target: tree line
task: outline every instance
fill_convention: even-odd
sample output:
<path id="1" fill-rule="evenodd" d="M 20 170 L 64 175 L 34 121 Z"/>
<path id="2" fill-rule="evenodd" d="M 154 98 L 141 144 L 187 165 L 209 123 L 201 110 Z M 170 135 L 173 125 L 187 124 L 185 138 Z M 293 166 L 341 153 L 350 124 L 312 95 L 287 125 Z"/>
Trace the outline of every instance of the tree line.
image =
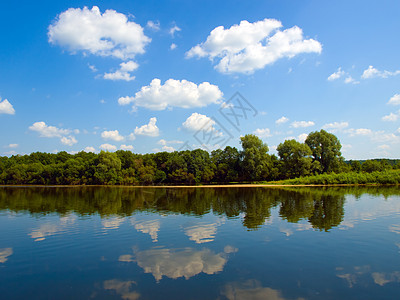
<path id="1" fill-rule="evenodd" d="M 374 160 L 345 162 L 341 154 L 341 145 L 339 139 L 334 135 L 323 130 L 310 133 L 304 143 L 293 140 L 286 140 L 277 147 L 278 156 L 269 154 L 269 147 L 260 138 L 252 134 L 248 134 L 240 138 L 242 150 L 229 146 L 209 152 L 200 149 L 170 152 L 162 152 L 146 154 L 136 154 L 129 151 L 120 150 L 113 152 L 88 153 L 83 151 L 76 154 L 70 154 L 64 151 L 55 154 L 49 153 L 36 152 L 29 155 L 14 155 L 10 157 L 0 157 L 0 184 L 13 185 L 29 184 L 48 185 L 142 185 L 165 184 L 199 184 L 239 182 L 272 181 L 297 178 L 323 174 L 357 172 L 374 172 L 400 168 L 399 162 L 393 165 L 386 160 Z"/>

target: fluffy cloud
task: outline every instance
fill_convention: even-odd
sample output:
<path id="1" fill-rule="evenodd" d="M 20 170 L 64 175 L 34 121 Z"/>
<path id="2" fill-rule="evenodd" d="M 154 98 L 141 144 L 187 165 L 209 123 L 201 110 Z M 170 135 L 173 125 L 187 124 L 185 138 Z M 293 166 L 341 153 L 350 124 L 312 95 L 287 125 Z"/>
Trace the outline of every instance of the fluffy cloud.
<path id="1" fill-rule="evenodd" d="M 173 42 L 170 46 L 170 50 L 173 50 L 177 48 L 177 45 L 174 43 Z"/>
<path id="2" fill-rule="evenodd" d="M 359 84 L 360 82 L 356 80 L 349 75 L 349 76 L 346 77 L 344 81 L 346 84 L 351 84 L 349 83 L 354 84 Z"/>
<path id="3" fill-rule="evenodd" d="M 156 117 L 152 117 L 149 121 L 149 123 L 140 127 L 136 127 L 134 131 L 134 134 L 138 135 L 142 135 L 146 136 L 155 137 L 159 135 L 159 129 L 156 125 L 157 119 Z"/>
<path id="4" fill-rule="evenodd" d="M 120 64 L 120 69 L 116 71 L 113 73 L 105 73 L 103 77 L 105 79 L 116 81 L 117 80 L 131 81 L 135 79 L 135 76 L 132 76 L 130 72 L 132 72 L 138 68 L 138 64 L 133 61 L 127 61 L 129 62 L 124 62 Z"/>
<path id="5" fill-rule="evenodd" d="M 54 126 L 49 126 L 45 124 L 47 123 L 40 121 L 42 122 L 36 122 L 31 126 L 28 128 L 33 131 L 39 132 L 40 136 L 49 138 L 56 137 L 61 137 L 70 134 L 71 131 L 67 129 L 61 129 Z"/>
<path id="6" fill-rule="evenodd" d="M 257 129 L 252 133 L 261 138 L 265 138 L 273 136 L 272 135 L 269 128 L 265 128 L 261 129 L 259 128 Z"/>
<path id="7" fill-rule="evenodd" d="M 400 105 L 400 94 L 394 94 L 396 95 L 392 96 L 388 102 L 388 104 L 393 105 Z"/>
<path id="8" fill-rule="evenodd" d="M 90 152 L 94 153 L 95 152 L 95 148 L 90 146 L 86 146 L 88 147 L 85 147 L 84 151 L 88 153 Z"/>
<path id="9" fill-rule="evenodd" d="M 60 140 L 62 144 L 66 145 L 71 146 L 77 143 L 77 142 L 76 138 L 72 136 L 67 136 L 69 137 L 62 137 L 61 140 Z"/>
<path id="10" fill-rule="evenodd" d="M 394 72 L 383 70 L 385 71 L 380 71 L 372 66 L 371 64 L 363 73 L 362 76 L 363 79 L 376 78 L 374 77 L 387 78 L 393 76 L 399 75 L 400 74 L 400 70 L 394 71 Z"/>
<path id="11" fill-rule="evenodd" d="M 142 87 L 140 91 L 136 93 L 134 97 L 122 97 L 117 100 L 120 105 L 125 105 L 132 104 L 134 108 L 139 107 L 144 107 L 153 110 L 163 110 L 169 107 L 179 107 L 184 108 L 203 107 L 215 103 L 219 103 L 222 98 L 223 94 L 216 85 L 213 85 L 207 82 L 204 82 L 198 85 L 192 82 L 185 80 L 178 80 L 170 79 L 166 81 L 164 85 L 161 85 L 161 80 L 156 78 L 151 81 L 150 85 Z"/>
<path id="12" fill-rule="evenodd" d="M 274 122 L 278 125 L 283 124 L 289 121 L 289 119 L 284 116 L 283 116 Z"/>
<path id="13" fill-rule="evenodd" d="M 101 137 L 106 140 L 120 141 L 124 140 L 124 137 L 119 134 L 118 130 L 113 130 L 115 131 L 104 131 L 101 133 Z"/>
<path id="14" fill-rule="evenodd" d="M 100 147 L 100 149 L 107 151 L 111 151 L 110 152 L 118 150 L 116 149 L 118 148 L 114 145 L 108 144 L 102 144 Z"/>
<path id="15" fill-rule="evenodd" d="M 331 74 L 327 79 L 329 81 L 337 80 L 338 79 L 345 75 L 345 73 L 341 68 L 340 66 L 337 71 Z"/>
<path id="16" fill-rule="evenodd" d="M 15 111 L 11 103 L 6 99 L 5 98 L 2 102 L 0 97 L 0 114 L 11 114 L 11 115 L 15 114 Z"/>
<path id="17" fill-rule="evenodd" d="M 303 128 L 313 126 L 316 124 L 312 121 L 295 121 L 291 123 L 291 127 L 296 128 Z"/>
<path id="18" fill-rule="evenodd" d="M 163 139 L 162 139 L 157 142 L 157 143 L 161 145 L 165 146 L 169 144 L 183 144 L 183 141 L 175 140 L 168 141 Z"/>
<path id="19" fill-rule="evenodd" d="M 44 122 L 36 122 L 31 126 L 29 128 L 30 130 L 38 132 L 40 135 L 40 137 L 50 138 L 54 138 L 55 137 L 60 138 L 61 143 L 65 145 L 71 146 L 77 143 L 77 141 L 75 137 L 71 135 L 70 136 L 71 130 L 67 129 L 58 128 L 54 126 L 49 126 Z M 75 133 L 79 133 L 79 130 L 74 130 Z"/>
<path id="20" fill-rule="evenodd" d="M 131 145 L 126 145 L 124 144 L 120 146 L 120 149 L 123 150 L 130 150 L 130 151 L 134 149 L 135 148 Z"/>
<path id="21" fill-rule="evenodd" d="M 10 144 L 6 147 L 11 148 L 16 148 L 20 145 L 16 144 Z"/>
<path id="22" fill-rule="evenodd" d="M 308 136 L 308 134 L 304 133 L 302 134 L 300 134 L 297 139 L 299 142 L 304 143 Z"/>
<path id="23" fill-rule="evenodd" d="M 345 131 L 351 136 L 367 136 L 372 134 L 373 133 L 371 129 L 362 128 L 356 129 L 354 129 L 352 128 Z"/>
<path id="24" fill-rule="evenodd" d="M 329 131 L 334 133 L 348 127 L 348 122 L 334 122 L 332 123 L 328 123 L 322 126 L 322 129 L 325 129 Z"/>
<path id="25" fill-rule="evenodd" d="M 197 113 L 192 113 L 192 115 L 186 119 L 186 121 L 182 124 L 185 129 L 192 131 L 198 131 L 202 129 L 206 129 L 207 131 L 214 130 L 213 126 L 215 123 L 215 121 L 205 115 L 204 115 Z"/>
<path id="26" fill-rule="evenodd" d="M 151 29 L 155 31 L 159 31 L 160 29 L 160 25 L 159 21 L 157 21 L 155 22 L 150 20 L 148 21 L 146 26 Z"/>
<path id="27" fill-rule="evenodd" d="M 296 26 L 282 31 L 280 29 L 282 25 L 280 21 L 272 19 L 264 19 L 264 20 L 252 23 L 245 20 L 241 21 L 239 25 L 234 25 L 227 29 L 222 26 L 217 27 L 211 31 L 205 42 L 197 45 L 189 50 L 186 54 L 186 58 L 197 57 L 207 57 L 211 60 L 220 59 L 215 67 L 219 72 L 226 73 L 251 73 L 258 69 L 261 69 L 284 57 L 291 58 L 301 53 L 321 53 L 322 47 L 318 41 L 311 39 L 304 40 L 302 29 Z"/>
<path id="28" fill-rule="evenodd" d="M 394 122 L 398 120 L 400 116 L 400 111 L 397 113 L 390 113 L 390 114 L 383 117 L 382 118 L 383 121 Z"/>
<path id="29" fill-rule="evenodd" d="M 113 10 L 107 10 L 102 14 L 97 6 L 93 6 L 92 10 L 86 7 L 82 9 L 78 8 L 70 8 L 59 15 L 53 24 L 48 27 L 48 37 L 50 44 L 59 45 L 66 48 L 73 53 L 77 51 L 82 51 L 101 56 L 110 56 L 125 60 L 134 58 L 138 54 L 145 53 L 144 47 L 152 40 L 144 35 L 142 27 L 134 22 L 128 20 L 128 17 Z"/>
<path id="30" fill-rule="evenodd" d="M 181 27 L 180 29 L 177 25 L 175 25 L 169 29 L 169 33 L 173 38 L 176 32 L 180 32 L 181 31 Z"/>

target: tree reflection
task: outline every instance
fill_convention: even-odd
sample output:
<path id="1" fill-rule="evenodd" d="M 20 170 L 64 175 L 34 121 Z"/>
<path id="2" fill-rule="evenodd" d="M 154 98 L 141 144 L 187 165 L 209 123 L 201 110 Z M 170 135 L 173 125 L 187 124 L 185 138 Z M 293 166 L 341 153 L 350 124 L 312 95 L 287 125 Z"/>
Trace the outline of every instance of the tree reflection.
<path id="1" fill-rule="evenodd" d="M 324 231 L 328 231 L 342 222 L 344 215 L 344 206 L 346 195 L 353 195 L 357 198 L 365 193 L 387 197 L 391 195 L 399 195 L 400 191 L 396 187 L 334 188 L 314 188 L 310 187 L 270 188 L 257 187 L 253 188 L 237 188 L 233 187 L 215 188 L 149 188 L 97 187 L 2 187 L 0 191 L 0 210 L 7 210 L 15 212 L 28 212 L 34 215 L 45 215 L 51 213 L 57 213 L 64 217 L 72 212 L 82 216 L 87 215 L 97 214 L 104 218 L 131 216 L 144 211 L 152 212 L 164 215 L 171 214 L 180 214 L 201 216 L 211 212 L 217 215 L 222 215 L 229 218 L 242 217 L 243 225 L 250 230 L 256 230 L 270 218 L 272 209 L 278 208 L 281 217 L 289 222 L 296 223 L 302 220 L 308 220 L 314 228 Z"/>

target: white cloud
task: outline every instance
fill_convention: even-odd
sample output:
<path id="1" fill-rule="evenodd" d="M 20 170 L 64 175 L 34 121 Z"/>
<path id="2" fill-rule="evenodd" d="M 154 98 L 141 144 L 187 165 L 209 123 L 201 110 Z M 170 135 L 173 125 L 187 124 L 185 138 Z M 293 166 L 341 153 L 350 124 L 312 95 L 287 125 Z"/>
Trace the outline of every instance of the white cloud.
<path id="1" fill-rule="evenodd" d="M 347 76 L 344 82 L 347 84 L 358 84 L 361 82 L 354 80 L 356 79 L 352 78 L 352 76 L 348 75 L 350 76 Z"/>
<path id="2" fill-rule="evenodd" d="M 380 145 L 379 144 L 378 149 L 382 150 L 386 150 L 390 149 L 390 146 L 389 145 L 383 144 L 384 145 Z"/>
<path id="3" fill-rule="evenodd" d="M 28 128 L 33 131 L 39 132 L 40 136 L 49 138 L 56 137 L 61 137 L 67 135 L 71 133 L 71 131 L 67 129 L 60 129 L 54 126 L 49 126 L 45 124 L 46 123 L 42 121 L 40 122 L 36 122 L 31 126 Z"/>
<path id="4" fill-rule="evenodd" d="M 16 148 L 20 146 L 17 144 L 10 144 L 6 147 L 11 148 Z"/>
<path id="5" fill-rule="evenodd" d="M 396 95 L 392 96 L 388 102 L 388 104 L 393 105 L 400 105 L 400 94 L 394 94 Z"/>
<path id="6" fill-rule="evenodd" d="M 291 123 L 291 127 L 296 128 L 303 128 L 313 126 L 316 124 L 312 121 L 295 121 Z"/>
<path id="7" fill-rule="evenodd" d="M 272 135 L 269 128 L 264 128 L 262 129 L 258 128 L 252 133 L 261 138 L 265 138 L 273 136 Z"/>
<path id="8" fill-rule="evenodd" d="M 362 136 L 369 137 L 373 142 L 386 143 L 400 143 L 400 137 L 392 133 L 386 133 L 383 131 L 373 131 L 370 129 L 363 128 L 355 129 L 351 128 L 345 131 L 345 132 L 349 134 L 350 137 L 358 136 Z"/>
<path id="9" fill-rule="evenodd" d="M 156 125 L 157 119 L 156 117 L 152 117 L 149 121 L 149 123 L 140 127 L 136 127 L 134 131 L 134 134 L 138 135 L 142 135 L 146 136 L 155 137 L 159 135 L 159 129 Z"/>
<path id="10" fill-rule="evenodd" d="M 104 131 L 101 133 L 101 137 L 106 140 L 120 141 L 124 140 L 124 137 L 120 135 L 118 130 L 113 130 L 115 131 Z"/>
<path id="11" fill-rule="evenodd" d="M 174 152 L 176 149 L 174 147 L 165 145 L 165 146 L 162 147 L 162 151 L 170 152 Z"/>
<path id="12" fill-rule="evenodd" d="M 101 56 L 110 56 L 125 60 L 134 58 L 136 54 L 141 54 L 145 52 L 144 47 L 152 40 L 144 35 L 142 27 L 134 22 L 128 20 L 128 17 L 113 10 L 107 10 L 102 14 L 96 5 L 91 9 L 85 8 L 70 8 L 59 15 L 55 21 L 48 27 L 48 37 L 50 44 L 59 45 L 66 48 L 73 53 L 77 51 L 82 51 Z"/>
<path id="13" fill-rule="evenodd" d="M 334 133 L 338 131 L 342 130 L 348 127 L 348 122 L 334 122 L 332 123 L 328 123 L 322 126 L 322 129 L 326 129 L 327 130 Z"/>
<path id="14" fill-rule="evenodd" d="M 71 146 L 77 143 L 77 141 L 75 137 L 71 136 L 65 137 L 65 136 L 61 138 L 61 143 L 65 145 Z"/>
<path id="15" fill-rule="evenodd" d="M 138 68 L 138 64 L 136 62 L 132 61 L 127 61 L 129 62 L 124 62 L 120 64 L 120 69 L 116 71 L 113 73 L 105 73 L 103 77 L 105 79 L 116 81 L 117 80 L 131 81 L 135 79 L 135 76 L 132 76 L 131 73 L 132 72 Z"/>
<path id="16" fill-rule="evenodd" d="M 304 133 L 303 133 L 299 135 L 297 139 L 299 142 L 304 143 L 308 136 L 308 134 Z"/>
<path id="17" fill-rule="evenodd" d="M 131 145 L 126 145 L 124 144 L 120 146 L 120 149 L 123 150 L 130 150 L 130 151 L 134 149 L 135 148 Z"/>
<path id="18" fill-rule="evenodd" d="M 215 121 L 205 115 L 204 115 L 197 113 L 192 113 L 192 115 L 188 117 L 184 123 L 182 123 L 183 127 L 188 130 L 193 131 L 197 131 L 202 129 L 207 131 L 214 130 L 213 124 L 214 126 L 215 122 Z"/>
<path id="19" fill-rule="evenodd" d="M 118 216 L 119 217 L 107 217 L 103 219 L 102 218 L 101 224 L 102 222 L 103 229 L 108 230 L 118 229 L 120 226 L 125 220 L 125 219 Z"/>
<path id="20" fill-rule="evenodd" d="M 158 21 L 155 22 L 150 20 L 148 21 L 146 26 L 151 29 L 155 31 L 159 31 L 160 29 L 160 22 Z"/>
<path id="21" fill-rule="evenodd" d="M 96 67 L 94 65 L 88 64 L 89 69 L 93 72 L 97 72 L 98 71 Z"/>
<path id="22" fill-rule="evenodd" d="M 90 152 L 94 153 L 96 151 L 94 147 L 88 146 L 86 147 L 85 147 L 84 151 L 88 153 Z"/>
<path id="23" fill-rule="evenodd" d="M 181 27 L 180 29 L 177 25 L 175 25 L 169 29 L 169 33 L 173 38 L 175 34 L 175 32 L 179 32 L 181 31 Z"/>
<path id="24" fill-rule="evenodd" d="M 399 70 L 392 72 L 384 70 L 385 71 L 380 71 L 372 66 L 371 64 L 363 73 L 362 76 L 363 79 L 376 78 L 374 77 L 387 78 L 393 76 L 399 75 L 400 74 L 400 70 Z"/>
<path id="25" fill-rule="evenodd" d="M 390 122 L 394 122 L 398 120 L 400 116 L 400 111 L 397 113 L 391 113 L 388 115 L 382 117 L 382 120 L 385 121 Z"/>
<path id="26" fill-rule="evenodd" d="M 169 107 L 179 107 L 184 108 L 203 107 L 214 103 L 218 104 L 222 98 L 223 94 L 218 87 L 207 82 L 204 82 L 198 85 L 192 82 L 185 80 L 181 80 L 168 79 L 163 86 L 160 79 L 155 78 L 151 81 L 150 85 L 142 87 L 140 91 L 136 93 L 134 97 L 122 97 L 118 99 L 118 103 L 121 105 L 133 104 L 133 108 L 142 107 L 153 110 L 163 110 Z"/>
<path id="27" fill-rule="evenodd" d="M 328 81 L 332 81 L 340 78 L 345 75 L 345 73 L 341 68 L 340 66 L 337 71 L 331 74 L 327 79 Z"/>
<path id="28" fill-rule="evenodd" d="M 356 129 L 351 128 L 345 131 L 352 137 L 353 136 L 367 136 L 372 134 L 373 133 L 371 129 L 362 128 Z"/>
<path id="29" fill-rule="evenodd" d="M 15 110 L 10 102 L 6 99 L 5 98 L 2 102 L 0 97 L 0 114 L 9 114 L 13 115 L 15 114 Z"/>
<path id="30" fill-rule="evenodd" d="M 137 231 L 147 234 L 149 234 L 153 242 L 157 242 L 158 240 L 158 233 L 160 229 L 161 225 L 159 220 L 151 220 L 143 221 L 131 220 L 131 223 Z"/>
<path id="31" fill-rule="evenodd" d="M 110 152 L 118 150 L 117 149 L 117 147 L 113 145 L 109 144 L 102 144 L 100 147 L 100 149 L 102 149 L 106 151 L 110 151 Z"/>
<path id="32" fill-rule="evenodd" d="M 164 146 L 170 144 L 183 144 L 183 141 L 178 140 L 174 140 L 168 141 L 164 139 L 162 139 L 157 142 L 157 143 Z"/>
<path id="33" fill-rule="evenodd" d="M 177 48 L 177 45 L 174 43 L 173 42 L 170 46 L 170 50 L 173 50 Z"/>
<path id="34" fill-rule="evenodd" d="M 302 29 L 296 26 L 282 31 L 280 29 L 282 25 L 280 21 L 272 19 L 264 19 L 264 20 L 252 23 L 245 20 L 241 21 L 239 25 L 234 25 L 227 29 L 222 26 L 217 27 L 211 31 L 205 42 L 197 45 L 189 50 L 186 54 L 186 58 L 197 57 L 208 57 L 213 61 L 217 59 L 219 61 L 215 67 L 219 72 L 226 73 L 251 73 L 268 65 L 272 64 L 279 59 L 286 57 L 291 58 L 301 53 L 321 53 L 322 47 L 318 41 L 312 39 L 304 40 Z"/>
<path id="35" fill-rule="evenodd" d="M 283 116 L 274 122 L 278 125 L 283 124 L 289 121 L 289 119 L 284 116 Z"/>

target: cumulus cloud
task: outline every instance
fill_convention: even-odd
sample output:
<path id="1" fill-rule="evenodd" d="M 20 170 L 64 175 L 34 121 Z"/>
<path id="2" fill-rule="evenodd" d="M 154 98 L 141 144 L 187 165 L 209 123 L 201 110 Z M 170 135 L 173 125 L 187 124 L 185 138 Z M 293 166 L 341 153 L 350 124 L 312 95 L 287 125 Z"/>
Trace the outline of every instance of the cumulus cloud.
<path id="1" fill-rule="evenodd" d="M 400 110 L 396 113 L 391 113 L 388 115 L 382 117 L 382 119 L 383 121 L 394 122 L 398 120 L 400 116 Z"/>
<path id="2" fill-rule="evenodd" d="M 227 29 L 222 26 L 217 27 L 211 31 L 205 42 L 197 45 L 189 50 L 186 54 L 187 58 L 197 57 L 201 58 L 206 57 L 213 61 L 219 61 L 215 67 L 219 72 L 226 73 L 253 73 L 255 70 L 264 68 L 267 65 L 273 64 L 277 60 L 285 57 L 290 58 L 302 53 L 321 53 L 322 49 L 322 45 L 317 41 L 313 39 L 304 39 L 302 29 L 296 26 L 281 31 L 282 25 L 280 21 L 272 19 L 264 19 L 264 20 L 252 23 L 245 20 L 241 21 L 239 25 L 234 25 Z"/>
<path id="3" fill-rule="evenodd" d="M 352 128 L 345 130 L 345 132 L 351 137 L 360 136 L 369 137 L 373 142 L 386 143 L 400 143 L 400 137 L 392 133 L 387 133 L 384 131 L 372 131 L 371 129 L 363 128 L 356 129 Z"/>
<path id="4" fill-rule="evenodd" d="M 173 50 L 177 48 L 177 45 L 174 43 L 173 42 L 170 46 L 170 50 Z"/>
<path id="5" fill-rule="evenodd" d="M 392 96 L 388 102 L 388 104 L 393 105 L 400 105 L 400 94 L 394 94 L 396 95 Z"/>
<path id="6" fill-rule="evenodd" d="M 110 56 L 125 60 L 134 58 L 136 54 L 141 54 L 145 52 L 145 46 L 152 40 L 144 35 L 142 27 L 134 22 L 129 21 L 127 16 L 110 9 L 102 13 L 96 5 L 92 9 L 86 8 L 70 8 L 60 14 L 52 24 L 48 28 L 48 39 L 51 44 L 58 45 L 67 49 L 73 53 L 80 51 L 100 56 Z"/>
<path id="7" fill-rule="evenodd" d="M 116 149 L 118 148 L 114 145 L 108 144 L 102 144 L 101 146 L 100 144 L 100 149 L 107 151 L 111 151 L 110 152 L 118 150 Z"/>
<path id="8" fill-rule="evenodd" d="M 105 79 L 116 81 L 116 80 L 131 81 L 135 79 L 135 76 L 132 76 L 131 73 L 132 72 L 138 68 L 138 64 L 136 62 L 132 61 L 127 61 L 129 62 L 124 62 L 120 64 L 120 69 L 119 69 L 113 73 L 105 73 L 103 77 Z"/>
<path id="9" fill-rule="evenodd" d="M 351 84 L 349 83 L 354 84 L 359 84 L 360 82 L 356 80 L 349 75 L 349 76 L 346 77 L 344 81 L 346 84 Z"/>
<path id="10" fill-rule="evenodd" d="M 217 232 L 217 228 L 220 224 L 217 222 L 215 223 L 208 224 L 204 223 L 198 223 L 194 225 L 185 226 L 184 229 L 185 233 L 189 238 L 190 240 L 196 242 L 194 243 L 200 244 L 214 241 Z"/>
<path id="11" fill-rule="evenodd" d="M 124 144 L 120 146 L 120 149 L 123 150 L 127 151 L 127 150 L 131 151 L 135 148 L 131 145 L 126 145 Z"/>
<path id="12" fill-rule="evenodd" d="M 393 72 L 385 70 L 383 71 L 381 71 L 375 68 L 371 65 L 363 72 L 362 77 L 364 79 L 374 78 L 378 77 L 383 78 L 387 78 L 393 76 L 399 75 L 400 74 L 400 70 L 393 71 Z"/>
<path id="13" fill-rule="evenodd" d="M 146 25 L 149 28 L 155 31 L 159 31 L 160 29 L 160 22 L 158 21 L 153 21 L 149 20 Z"/>
<path id="14" fill-rule="evenodd" d="M 157 143 L 164 146 L 171 144 L 183 144 L 183 141 L 178 140 L 174 140 L 168 141 L 164 139 L 162 139 L 157 142 Z"/>
<path id="15" fill-rule="evenodd" d="M 174 37 L 176 32 L 180 32 L 181 30 L 182 29 L 175 24 L 174 26 L 169 29 L 169 34 L 173 37 Z"/>
<path id="16" fill-rule="evenodd" d="M 184 108 L 203 107 L 214 103 L 218 104 L 222 98 L 223 94 L 216 85 L 213 85 L 207 82 L 204 82 L 198 85 L 192 82 L 185 80 L 180 80 L 168 79 L 163 86 L 160 79 L 155 78 L 151 81 L 150 85 L 142 87 L 140 91 L 136 93 L 134 97 L 122 97 L 117 100 L 120 105 L 125 105 L 132 104 L 134 108 L 139 107 L 144 107 L 153 110 L 163 110 L 169 107 L 179 107 Z"/>
<path id="17" fill-rule="evenodd" d="M 348 122 L 335 122 L 331 123 L 328 123 L 322 126 L 322 130 L 323 129 L 327 130 L 333 133 L 337 132 L 338 131 L 342 130 L 348 127 Z"/>
<path id="18" fill-rule="evenodd" d="M 5 98 L 2 102 L 0 97 L 0 114 L 9 114 L 13 115 L 15 114 L 15 110 L 10 102 L 6 99 Z"/>
<path id="19" fill-rule="evenodd" d="M 351 136 L 367 136 L 372 134 L 373 133 L 371 129 L 362 128 L 356 129 L 351 128 L 345 131 Z"/>
<path id="20" fill-rule="evenodd" d="M 297 139 L 299 142 L 304 143 L 308 136 L 308 134 L 304 133 L 303 133 L 299 135 Z"/>
<path id="21" fill-rule="evenodd" d="M 90 146 L 86 146 L 88 147 L 85 147 L 84 151 L 88 153 L 90 152 L 94 153 L 95 152 L 95 148 Z"/>
<path id="22" fill-rule="evenodd" d="M 156 117 L 152 117 L 149 121 L 149 123 L 140 127 L 136 127 L 134 131 L 134 134 L 138 135 L 142 135 L 146 136 L 155 137 L 159 135 L 159 129 L 156 125 L 157 119 Z"/>
<path id="23" fill-rule="evenodd" d="M 274 122 L 278 125 L 283 124 L 289 121 L 289 119 L 284 116 L 283 116 Z"/>
<path id="24" fill-rule="evenodd" d="M 312 121 L 295 121 L 291 123 L 291 127 L 296 128 L 304 128 L 313 126 L 316 124 Z"/>
<path id="25" fill-rule="evenodd" d="M 40 137 L 50 138 L 54 138 L 55 137 L 60 138 L 61 143 L 65 145 L 71 146 L 77 143 L 77 141 L 75 137 L 69 134 L 73 131 L 68 129 L 56 128 L 58 127 L 48 125 L 44 122 L 43 121 L 39 122 L 36 122 L 28 128 L 31 130 L 40 133 Z M 79 133 L 79 131 L 74 130 L 75 133 Z"/>
<path id="26" fill-rule="evenodd" d="M 71 146 L 77 143 L 77 142 L 76 138 L 72 136 L 67 136 L 69 137 L 62 137 L 61 140 L 60 140 L 62 144 L 66 145 Z"/>
<path id="27" fill-rule="evenodd" d="M 193 131 L 198 131 L 202 129 L 208 131 L 214 130 L 213 124 L 214 126 L 215 122 L 215 121 L 205 115 L 204 115 L 197 113 L 192 113 L 192 115 L 188 117 L 184 123 L 182 123 L 183 127 L 188 130 Z"/>
<path id="28" fill-rule="evenodd" d="M 272 135 L 269 128 L 264 128 L 262 129 L 258 128 L 252 133 L 261 138 L 265 138 L 273 136 Z"/>
<path id="29" fill-rule="evenodd" d="M 331 74 L 327 79 L 329 81 L 333 81 L 338 79 L 345 75 L 345 73 L 341 68 L 340 66 L 337 71 Z"/>
<path id="30" fill-rule="evenodd" d="M 11 148 L 16 148 L 20 145 L 16 144 L 10 144 L 6 147 Z"/>
<path id="31" fill-rule="evenodd" d="M 104 131 L 101 133 L 101 137 L 106 140 L 120 141 L 124 140 L 124 137 L 120 135 L 118 130 L 113 130 L 115 131 Z"/>

